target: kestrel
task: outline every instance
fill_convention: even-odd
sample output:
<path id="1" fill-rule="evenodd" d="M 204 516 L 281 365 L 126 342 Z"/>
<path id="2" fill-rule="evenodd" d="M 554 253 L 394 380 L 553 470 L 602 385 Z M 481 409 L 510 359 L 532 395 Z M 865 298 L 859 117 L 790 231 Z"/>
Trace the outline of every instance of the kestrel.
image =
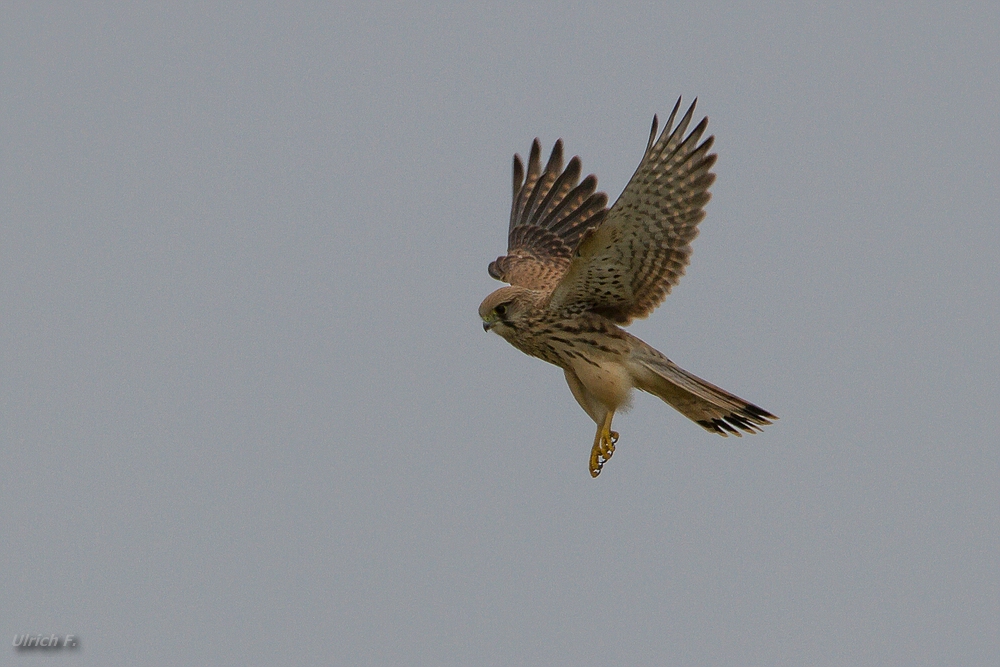
<path id="1" fill-rule="evenodd" d="M 655 349 L 618 326 L 649 315 L 659 305 L 684 273 L 715 176 L 710 170 L 718 156 L 708 153 L 715 137 L 700 141 L 709 120 L 704 117 L 685 138 L 697 100 L 672 129 L 680 103 L 679 99 L 658 139 L 655 115 L 646 149 L 638 168 L 615 204 L 608 210 L 606 194 L 597 191 L 597 177 L 590 175 L 580 181 L 581 160 L 574 156 L 563 170 L 563 141 L 557 141 L 543 171 L 538 138 L 532 143 L 526 174 L 520 156 L 513 156 L 513 198 L 506 254 L 489 264 L 489 275 L 510 285 L 491 293 L 478 308 L 485 330 L 497 333 L 521 351 L 561 367 L 572 394 L 598 426 L 589 461 L 590 475 L 597 477 L 614 452 L 619 434 L 610 429 L 615 412 L 628 407 L 633 387 L 655 395 L 710 432 L 724 436 L 758 432 L 777 416 L 685 371 Z"/>

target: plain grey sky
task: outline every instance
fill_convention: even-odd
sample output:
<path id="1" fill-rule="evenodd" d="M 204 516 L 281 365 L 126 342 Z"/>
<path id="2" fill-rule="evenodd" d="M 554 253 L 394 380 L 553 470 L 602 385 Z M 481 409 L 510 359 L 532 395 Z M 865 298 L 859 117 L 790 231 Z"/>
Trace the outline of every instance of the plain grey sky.
<path id="1" fill-rule="evenodd" d="M 6 3 L 0 19 L 0 455 L 0 641 L 21 633 L 78 634 L 83 650 L 58 657 L 0 653 L 4 664 L 215 665 L 985 665 L 1000 662 L 1000 311 L 1000 11 L 995 3 L 572 3 L 142 4 Z M 697 97 L 716 139 L 718 178 L 687 275 L 659 311 L 630 329 L 685 367 L 777 413 L 782 421 L 755 437 L 718 439 L 648 395 L 615 423 L 622 436 L 616 455 L 597 481 L 586 470 L 594 426 L 569 394 L 561 372 L 482 332 L 476 306 L 495 287 L 485 268 L 505 247 L 512 153 L 560 138 L 614 199 L 639 161 L 653 113 L 666 114 L 678 96 Z"/>

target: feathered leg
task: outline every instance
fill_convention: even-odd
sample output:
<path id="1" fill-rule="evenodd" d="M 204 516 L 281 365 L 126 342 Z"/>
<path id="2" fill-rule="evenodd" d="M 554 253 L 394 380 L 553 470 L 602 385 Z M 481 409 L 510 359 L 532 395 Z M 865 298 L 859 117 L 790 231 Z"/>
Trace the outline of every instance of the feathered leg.
<path id="1" fill-rule="evenodd" d="M 611 424 L 615 410 L 609 410 L 588 391 L 579 378 L 571 369 L 564 369 L 565 376 L 572 393 L 580 405 L 591 417 L 598 426 L 590 458 L 589 467 L 591 475 L 596 478 L 600 473 L 603 466 L 612 456 L 619 437 L 618 433 L 610 430 Z"/>

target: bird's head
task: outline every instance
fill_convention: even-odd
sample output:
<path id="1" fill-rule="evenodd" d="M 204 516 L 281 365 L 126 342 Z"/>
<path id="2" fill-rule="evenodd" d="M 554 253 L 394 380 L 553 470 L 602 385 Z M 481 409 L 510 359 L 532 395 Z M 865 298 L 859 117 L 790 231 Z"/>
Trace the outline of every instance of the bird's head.
<path id="1" fill-rule="evenodd" d="M 481 304 L 479 308 L 479 314 L 483 322 L 484 331 L 493 331 L 505 338 L 513 334 L 518 328 L 519 324 L 533 306 L 532 292 L 522 287 L 509 286 L 498 289 L 487 297 Z"/>

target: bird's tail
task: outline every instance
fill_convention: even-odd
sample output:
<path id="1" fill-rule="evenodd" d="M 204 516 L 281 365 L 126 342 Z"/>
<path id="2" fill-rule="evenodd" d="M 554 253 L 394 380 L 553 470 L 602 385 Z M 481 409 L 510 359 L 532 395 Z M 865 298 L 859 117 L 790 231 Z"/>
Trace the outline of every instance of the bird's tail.
<path id="1" fill-rule="evenodd" d="M 636 387 L 658 397 L 707 430 L 725 436 L 732 435 L 741 436 L 741 431 L 754 434 L 778 418 L 773 414 L 689 373 L 672 362 L 655 349 L 644 344 L 632 353 L 632 372 Z"/>

